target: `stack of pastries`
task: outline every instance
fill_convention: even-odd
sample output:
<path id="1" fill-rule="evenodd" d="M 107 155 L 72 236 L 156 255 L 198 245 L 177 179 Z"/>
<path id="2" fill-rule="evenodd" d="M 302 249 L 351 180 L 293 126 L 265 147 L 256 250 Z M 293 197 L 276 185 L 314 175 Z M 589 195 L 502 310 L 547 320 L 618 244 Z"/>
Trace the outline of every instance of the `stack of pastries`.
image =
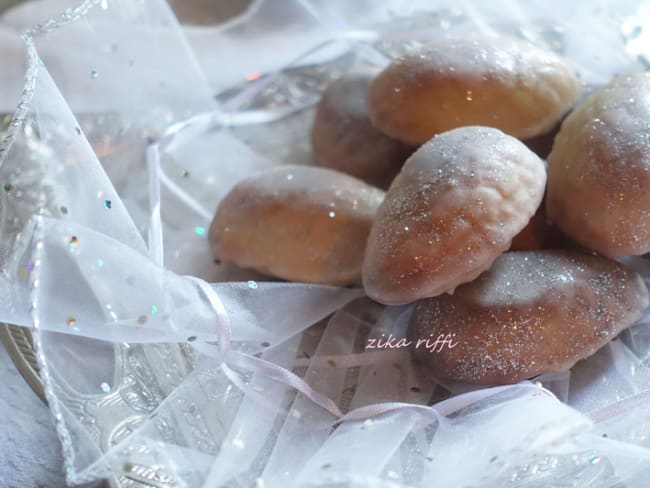
<path id="1" fill-rule="evenodd" d="M 552 52 L 508 38 L 439 41 L 394 61 L 381 71 L 366 69 L 347 74 L 330 85 L 317 106 L 312 131 L 314 166 L 282 166 L 254 175 L 235 186 L 219 205 L 208 236 L 215 257 L 285 280 L 345 286 L 362 284 L 368 297 L 385 305 L 415 304 L 408 332 L 414 359 L 436 379 L 489 385 L 512 383 L 541 374 L 565 370 L 590 355 L 639 319 L 648 304 L 648 293 L 642 277 L 613 258 L 650 253 L 650 73 L 636 73 L 614 79 L 575 106 L 582 88 L 568 63 Z M 421 338 L 454 337 L 453 346 L 432 350 L 416 347 Z"/>

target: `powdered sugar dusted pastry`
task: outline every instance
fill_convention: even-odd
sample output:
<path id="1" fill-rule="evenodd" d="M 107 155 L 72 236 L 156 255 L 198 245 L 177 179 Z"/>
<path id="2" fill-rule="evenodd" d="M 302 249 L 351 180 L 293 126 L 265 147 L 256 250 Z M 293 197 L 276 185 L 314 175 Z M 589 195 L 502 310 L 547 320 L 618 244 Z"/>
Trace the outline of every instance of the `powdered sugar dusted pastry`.
<path id="1" fill-rule="evenodd" d="M 368 88 L 377 71 L 371 69 L 345 75 L 331 84 L 325 92 L 317 108 L 312 133 L 312 143 L 317 164 L 339 170 L 361 179 L 373 185 L 383 188 L 388 187 L 408 156 L 413 152 L 413 148 L 387 136 L 373 126 L 368 116 L 366 102 Z"/>
<path id="2" fill-rule="evenodd" d="M 423 143 L 434 135 L 460 126 L 475 125 L 492 126 L 518 138 L 531 138 L 550 130 L 575 101 L 579 91 L 577 79 L 566 63 L 553 53 L 528 44 L 505 38 L 487 38 L 475 40 L 449 40 L 430 45 L 420 52 L 397 59 L 376 78 L 369 91 L 368 106 L 370 117 L 374 125 L 390 136 L 414 145 Z"/>
<path id="3" fill-rule="evenodd" d="M 512 383 L 541 374 L 568 370 L 579 360 L 589 356 L 638 319 L 648 304 L 648 290 L 639 275 L 620 264 L 607 258 L 566 251 L 507 252 L 496 260 L 490 270 L 471 283 L 459 287 L 453 295 L 445 295 L 421 301 L 416 308 L 407 332 L 417 361 L 436 378 L 486 385 Z M 423 340 L 417 348 L 418 339 L 429 340 L 430 345 L 440 336 L 448 336 L 449 341 L 443 346 L 427 349 Z"/>
<path id="4" fill-rule="evenodd" d="M 259 173 L 237 184 L 220 203 L 209 232 L 210 245 L 216 258 L 287 280 L 337 285 L 359 283 L 365 242 L 375 213 L 384 196 L 384 192 L 350 176 L 329 169 L 303 166 L 282 166 Z"/>
<path id="5" fill-rule="evenodd" d="M 564 121 L 549 157 L 549 176 L 547 206 L 547 215 L 569 236 L 582 245 L 611 257 L 643 254 L 650 251 L 650 73 L 645 72 L 618 78 L 592 95 Z"/>
<path id="6" fill-rule="evenodd" d="M 516 139 L 496 129 L 484 127 L 464 127 L 438 135 L 418 149 L 407 161 L 389 189 L 379 210 L 368 239 L 363 269 L 363 282 L 366 293 L 375 300 L 385 304 L 401 304 L 441 294 L 475 278 L 509 247 L 513 237 L 523 229 L 536 211 L 543 197 L 546 175 L 543 161 Z"/>

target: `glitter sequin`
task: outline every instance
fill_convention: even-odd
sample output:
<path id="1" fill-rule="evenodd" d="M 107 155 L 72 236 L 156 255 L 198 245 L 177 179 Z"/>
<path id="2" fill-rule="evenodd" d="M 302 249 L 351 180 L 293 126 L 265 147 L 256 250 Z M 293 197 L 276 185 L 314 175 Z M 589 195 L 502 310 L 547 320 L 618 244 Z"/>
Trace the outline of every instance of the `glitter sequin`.
<path id="1" fill-rule="evenodd" d="M 112 208 L 112 204 L 111 200 L 105 200 L 104 205 L 104 207 L 108 210 Z"/>
<path id="2" fill-rule="evenodd" d="M 199 226 L 198 226 L 194 228 L 194 230 L 195 234 L 199 236 L 203 236 L 206 234 L 206 230 L 205 227 Z"/>
<path id="3" fill-rule="evenodd" d="M 151 308 L 151 313 L 152 315 L 156 315 L 157 314 L 159 310 L 157 306 L 156 305 L 152 305 Z"/>
<path id="4" fill-rule="evenodd" d="M 102 382 L 100 386 L 102 391 L 105 393 L 109 393 L 111 389 L 111 385 L 106 382 Z"/>
<path id="5" fill-rule="evenodd" d="M 248 288 L 253 289 L 257 289 L 258 287 L 258 285 L 256 281 L 250 280 L 247 283 Z"/>
<path id="6" fill-rule="evenodd" d="M 78 245 L 78 238 L 75 236 L 71 236 L 68 241 L 68 244 L 71 249 L 73 249 L 77 247 Z"/>
<path id="7" fill-rule="evenodd" d="M 97 70 L 93 69 L 94 70 L 91 70 L 90 74 L 91 78 L 96 79 L 98 77 L 98 73 Z"/>
<path id="8" fill-rule="evenodd" d="M 14 187 L 10 184 L 4 184 L 3 187 L 3 192 L 5 193 L 9 193 L 13 188 Z"/>

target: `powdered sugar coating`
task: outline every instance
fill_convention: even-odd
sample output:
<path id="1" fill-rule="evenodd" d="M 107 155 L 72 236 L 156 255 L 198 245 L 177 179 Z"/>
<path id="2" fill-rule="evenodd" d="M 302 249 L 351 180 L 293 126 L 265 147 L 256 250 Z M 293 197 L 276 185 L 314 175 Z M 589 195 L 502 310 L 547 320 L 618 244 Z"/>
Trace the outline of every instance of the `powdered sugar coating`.
<path id="1" fill-rule="evenodd" d="M 493 126 L 518 138 L 530 138 L 550 130 L 575 101 L 579 92 L 579 85 L 573 71 L 556 54 L 525 43 L 506 38 L 471 39 L 441 41 L 428 46 L 419 52 L 397 59 L 376 78 L 370 89 L 368 103 L 370 119 L 377 127 L 390 136 L 411 144 L 423 143 L 435 134 L 466 125 L 482 125 Z"/>
<path id="2" fill-rule="evenodd" d="M 216 258 L 287 280 L 338 285 L 359 283 L 365 242 L 374 216 L 384 196 L 384 192 L 350 176 L 329 169 L 303 166 L 280 166 L 257 174 L 237 184 L 221 202 L 209 230 L 209 242 Z"/>
<path id="3" fill-rule="evenodd" d="M 493 266 L 476 280 L 457 289 L 453 296 L 446 295 L 421 301 L 416 308 L 408 332 L 410 340 L 452 334 L 457 347 L 431 352 L 421 347 L 412 350 L 416 358 L 434 377 L 470 383 L 485 384 L 512 383 L 541 374 L 567 370 L 579 360 L 589 356 L 639 318 L 648 304 L 648 292 L 642 278 L 629 268 L 607 258 L 566 251 L 508 252 L 496 260 Z"/>
<path id="4" fill-rule="evenodd" d="M 457 286 L 473 279 L 490 266 L 494 259 L 508 248 L 513 237 L 524 228 L 540 204 L 546 181 L 545 164 L 519 141 L 493 128 L 481 127 L 464 127 L 438 135 L 424 145 L 410 157 L 388 191 L 370 232 L 364 260 L 363 281 L 366 294 L 384 304 L 401 304 L 451 291 Z"/>
<path id="5" fill-rule="evenodd" d="M 549 157 L 549 182 L 546 214 L 568 235 L 585 246 L 611 257 L 643 254 L 650 251 L 650 73 L 645 72 L 619 78 L 592 95 L 564 121 Z"/>
<path id="6" fill-rule="evenodd" d="M 312 133 L 312 144 L 317 164 L 344 172 L 381 188 L 388 187 L 408 156 L 413 152 L 413 148 L 387 136 L 372 125 L 367 112 L 366 98 L 369 85 L 376 75 L 378 71 L 368 69 L 344 75 L 332 83 L 325 92 L 317 108 Z"/>

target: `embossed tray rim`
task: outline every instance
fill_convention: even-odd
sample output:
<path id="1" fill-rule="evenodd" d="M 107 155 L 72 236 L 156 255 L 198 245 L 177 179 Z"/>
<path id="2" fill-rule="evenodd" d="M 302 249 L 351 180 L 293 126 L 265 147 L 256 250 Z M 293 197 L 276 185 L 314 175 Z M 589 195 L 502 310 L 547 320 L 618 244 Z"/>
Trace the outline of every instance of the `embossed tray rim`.
<path id="1" fill-rule="evenodd" d="M 3 343 L 13 362 L 21 375 L 40 399 L 46 404 L 45 396 L 42 383 L 39 376 L 39 369 L 33 346 L 31 332 L 23 327 L 7 324 L 0 324 L 0 339 Z"/>

